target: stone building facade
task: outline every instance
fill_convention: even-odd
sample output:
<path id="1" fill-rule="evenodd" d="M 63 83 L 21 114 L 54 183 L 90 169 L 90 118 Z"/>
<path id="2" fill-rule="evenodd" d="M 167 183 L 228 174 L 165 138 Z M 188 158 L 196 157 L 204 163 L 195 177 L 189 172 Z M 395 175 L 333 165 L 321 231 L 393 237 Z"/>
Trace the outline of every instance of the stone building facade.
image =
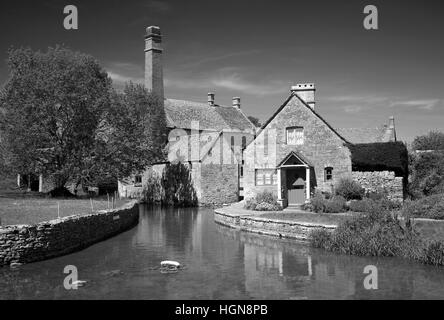
<path id="1" fill-rule="evenodd" d="M 244 192 L 247 199 L 252 197 L 266 190 L 271 192 L 277 196 L 279 202 L 285 207 L 291 205 L 299 205 L 309 201 L 315 190 L 331 192 L 339 180 L 346 177 L 352 178 L 358 176 L 352 169 L 352 155 L 349 145 L 355 143 L 392 142 L 396 140 L 396 133 L 394 125 L 394 119 L 390 118 L 390 125 L 372 129 L 335 129 L 315 111 L 315 84 L 310 83 L 296 85 L 291 88 L 290 96 L 264 125 L 254 141 L 246 149 L 244 155 L 245 161 Z M 358 175 L 365 178 L 365 187 L 370 190 L 375 189 L 377 184 L 381 181 L 379 172 L 369 173 Z M 399 180 L 394 184 L 398 185 Z"/>
<path id="2" fill-rule="evenodd" d="M 243 163 L 242 150 L 254 139 L 255 127 L 242 111 L 240 97 L 233 97 L 231 106 L 224 106 L 216 103 L 214 93 L 208 93 L 206 103 L 164 98 L 164 90 L 162 64 L 162 38 L 159 27 L 148 27 L 145 42 L 145 84 L 148 89 L 162 98 L 169 133 L 167 146 L 168 154 L 167 162 L 154 164 L 144 172 L 119 182 L 118 188 L 120 196 L 127 197 L 140 197 L 153 172 L 161 176 L 166 163 L 181 162 L 189 167 L 192 182 L 200 204 L 218 204 L 236 202 L 242 195 L 242 185 Z"/>

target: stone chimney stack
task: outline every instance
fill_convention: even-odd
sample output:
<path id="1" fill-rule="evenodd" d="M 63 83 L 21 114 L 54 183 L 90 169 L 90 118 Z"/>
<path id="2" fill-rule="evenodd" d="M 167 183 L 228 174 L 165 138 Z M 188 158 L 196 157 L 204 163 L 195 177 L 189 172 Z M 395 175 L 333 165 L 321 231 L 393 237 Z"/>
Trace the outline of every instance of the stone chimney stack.
<path id="1" fill-rule="evenodd" d="M 213 93 L 208 93 L 208 105 L 210 106 L 214 106 L 215 104 L 215 94 Z"/>
<path id="2" fill-rule="evenodd" d="M 315 106 L 315 93 L 316 89 L 314 83 L 304 83 L 302 84 L 298 84 L 294 86 L 291 87 L 291 92 L 296 94 L 306 103 L 314 110 Z"/>
<path id="3" fill-rule="evenodd" d="M 389 121 L 389 126 L 387 127 L 386 134 L 388 138 L 386 139 L 389 141 L 397 142 L 395 141 L 397 141 L 395 124 L 395 120 L 394 116 L 390 116 Z"/>
<path id="4" fill-rule="evenodd" d="M 163 102 L 164 96 L 163 70 L 162 65 L 162 45 L 161 47 L 162 38 L 160 28 L 156 26 L 151 26 L 146 29 L 145 42 L 145 85 L 148 90 L 154 93 L 160 97 Z"/>
<path id="5" fill-rule="evenodd" d="M 242 108 L 241 107 L 241 98 L 239 97 L 233 97 L 232 102 L 232 106 L 238 109 Z"/>

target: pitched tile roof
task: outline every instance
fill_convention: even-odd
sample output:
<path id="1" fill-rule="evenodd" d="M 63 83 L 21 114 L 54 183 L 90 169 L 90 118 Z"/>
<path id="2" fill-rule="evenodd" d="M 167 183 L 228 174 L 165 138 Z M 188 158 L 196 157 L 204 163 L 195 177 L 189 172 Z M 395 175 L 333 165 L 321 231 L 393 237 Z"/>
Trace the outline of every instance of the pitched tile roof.
<path id="1" fill-rule="evenodd" d="M 213 107 L 203 103 L 194 102 L 182 100 L 166 99 L 164 104 L 168 127 L 173 128 L 191 129 L 191 125 L 192 121 L 199 121 L 199 130 L 210 130 L 214 131 L 231 130 L 237 130 L 241 131 L 246 130 L 253 130 L 254 126 L 243 113 L 242 111 L 236 108 L 217 105 Z"/>
<path id="2" fill-rule="evenodd" d="M 336 128 L 336 131 L 348 141 L 352 143 L 358 144 L 369 143 L 386 142 L 395 141 L 394 134 L 393 130 L 388 130 L 387 125 L 383 125 L 375 128 Z"/>

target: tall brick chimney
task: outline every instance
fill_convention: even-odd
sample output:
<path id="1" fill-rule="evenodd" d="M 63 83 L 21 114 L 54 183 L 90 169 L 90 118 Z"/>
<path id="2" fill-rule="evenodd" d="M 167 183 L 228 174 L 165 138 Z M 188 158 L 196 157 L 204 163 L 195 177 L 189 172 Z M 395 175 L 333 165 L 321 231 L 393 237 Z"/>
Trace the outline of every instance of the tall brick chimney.
<path id="1" fill-rule="evenodd" d="M 304 83 L 302 84 L 298 84 L 294 86 L 291 87 L 291 92 L 296 94 L 304 101 L 313 109 L 314 109 L 315 105 L 315 93 L 316 89 L 314 83 Z"/>
<path id="2" fill-rule="evenodd" d="M 162 38 L 160 28 L 156 26 L 151 26 L 146 29 L 145 42 L 145 85 L 148 90 L 154 93 L 160 97 L 163 102 L 164 96 L 163 70 L 162 65 L 162 45 L 161 47 Z"/>

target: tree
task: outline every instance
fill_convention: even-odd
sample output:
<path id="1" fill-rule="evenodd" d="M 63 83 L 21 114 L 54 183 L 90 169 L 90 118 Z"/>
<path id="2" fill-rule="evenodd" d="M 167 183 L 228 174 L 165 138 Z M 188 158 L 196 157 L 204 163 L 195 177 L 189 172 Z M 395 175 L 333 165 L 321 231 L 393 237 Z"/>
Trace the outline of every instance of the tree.
<path id="1" fill-rule="evenodd" d="M 148 162 L 162 158 L 162 154 L 159 150 L 166 140 L 160 132 L 165 125 L 163 106 L 159 100 L 138 86 L 128 85 L 123 95 L 113 92 L 111 79 L 95 59 L 88 55 L 57 46 L 44 53 L 35 52 L 30 49 L 14 49 L 9 52 L 8 64 L 10 71 L 10 78 L 0 96 L 0 130 L 4 142 L 1 146 L 7 146 L 10 156 L 9 162 L 13 172 L 24 174 L 43 174 L 51 177 L 57 189 L 63 189 L 68 181 L 83 185 L 95 183 L 100 177 L 109 176 L 122 177 L 141 170 Z"/>
<path id="2" fill-rule="evenodd" d="M 104 137 L 106 151 L 105 162 L 114 176 L 121 179 L 142 171 L 148 166 L 154 163 L 165 161 L 166 156 L 165 149 L 167 140 L 166 123 L 166 117 L 162 102 L 159 97 L 151 93 L 143 86 L 130 83 L 125 86 L 123 94 L 114 94 L 112 106 L 107 116 L 107 127 Z"/>
<path id="3" fill-rule="evenodd" d="M 413 150 L 444 150 L 444 133 L 437 131 L 430 131 L 427 135 L 417 136 L 414 140 L 412 146 Z"/>
<path id="4" fill-rule="evenodd" d="M 259 128 L 260 127 L 262 126 L 259 119 L 253 116 L 248 116 L 248 118 L 253 124 L 254 125 Z"/>

